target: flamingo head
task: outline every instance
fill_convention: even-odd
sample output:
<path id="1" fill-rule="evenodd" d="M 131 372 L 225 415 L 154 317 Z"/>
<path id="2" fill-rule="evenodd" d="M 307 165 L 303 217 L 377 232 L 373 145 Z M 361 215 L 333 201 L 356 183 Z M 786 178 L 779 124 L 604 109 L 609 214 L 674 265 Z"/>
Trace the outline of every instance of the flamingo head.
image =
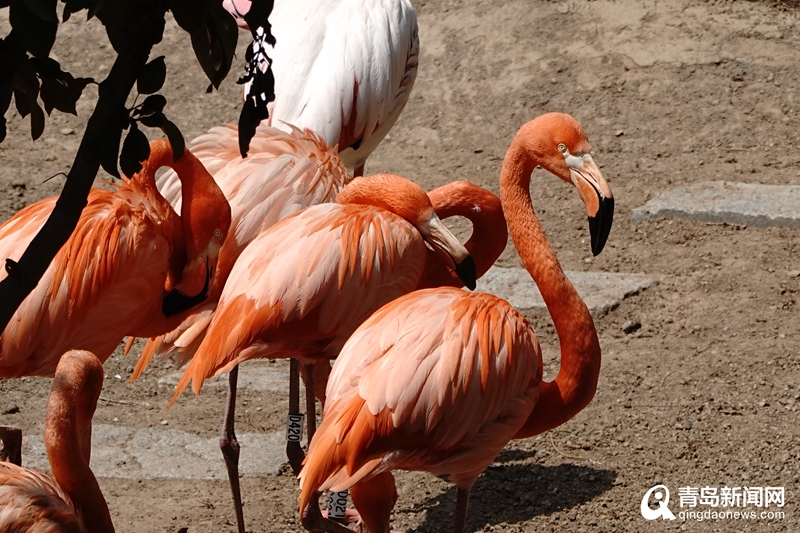
<path id="1" fill-rule="evenodd" d="M 356 178 L 341 191 L 337 197 L 339 203 L 361 204 L 372 205 L 385 209 L 405 219 L 417 229 L 423 239 L 440 259 L 460 278 L 469 289 L 474 290 L 476 286 L 476 269 L 474 260 L 468 251 L 442 222 L 436 214 L 430 199 L 423 189 L 409 180 L 395 175 L 382 174 L 366 177 Z"/>
<path id="2" fill-rule="evenodd" d="M 596 256 L 601 252 L 611 231 L 614 209 L 614 199 L 611 189 L 591 155 L 591 149 L 586 133 L 577 121 L 569 115 L 561 113 L 548 113 L 529 122 L 524 128 L 537 133 L 528 138 L 533 139 L 533 150 L 543 168 L 576 187 L 580 197 L 586 208 L 589 224 L 592 254 Z"/>
<path id="3" fill-rule="evenodd" d="M 205 174 L 204 179 L 191 181 L 182 179 L 183 201 L 181 211 L 181 219 L 185 241 L 186 261 L 180 280 L 175 287 L 163 300 L 162 309 L 165 316 L 171 316 L 202 303 L 208 296 L 209 288 L 219 257 L 220 250 L 229 232 L 231 224 L 231 209 L 224 195 L 203 166 L 201 165 L 193 170 Z"/>

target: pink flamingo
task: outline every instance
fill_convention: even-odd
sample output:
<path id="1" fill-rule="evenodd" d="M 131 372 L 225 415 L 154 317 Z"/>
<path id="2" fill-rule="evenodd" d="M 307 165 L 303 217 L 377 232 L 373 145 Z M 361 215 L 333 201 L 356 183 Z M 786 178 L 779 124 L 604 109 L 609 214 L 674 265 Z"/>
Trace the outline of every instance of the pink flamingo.
<path id="1" fill-rule="evenodd" d="M 588 404 L 594 395 L 600 367 L 600 348 L 591 315 L 560 266 L 533 211 L 529 190 L 530 175 L 538 165 L 577 187 L 589 215 L 592 252 L 601 252 L 610 231 L 613 214 L 613 195 L 590 154 L 586 133 L 570 115 L 550 113 L 533 120 L 519 130 L 506 155 L 500 177 L 501 199 L 512 238 L 524 264 L 541 291 L 558 332 L 562 357 L 560 370 L 554 382 L 542 383 L 541 349 L 529 322 L 505 301 L 491 295 L 444 288 L 416 291 L 384 306 L 361 325 L 342 348 L 329 380 L 322 424 L 312 440 L 300 477 L 301 485 L 300 509 L 304 527 L 310 530 L 341 531 L 341 526 L 323 519 L 317 506 L 318 491 L 351 489 L 351 495 L 366 528 L 373 533 L 388 532 L 390 512 L 397 498 L 391 469 L 421 470 L 448 476 L 458 486 L 454 532 L 464 532 L 470 487 L 509 440 L 551 429 L 567 421 Z"/>
<path id="2" fill-rule="evenodd" d="M 222 192 L 202 165 L 188 151 L 175 162 L 167 140 L 151 142 L 151 154 L 140 172 L 112 190 L 93 188 L 73 235 L 56 256 L 37 286 L 24 301 L 0 336 L 0 377 L 8 378 L 29 375 L 52 376 L 62 354 L 70 349 L 90 349 L 103 363 L 126 335 L 153 336 L 176 328 L 190 307 L 202 302 L 215 287 L 212 278 L 230 223 L 230 208 Z M 55 197 L 37 202 L 25 208 L 0 227 L 0 257 L 18 258 L 49 215 L 57 201 Z M 178 215 L 156 189 L 154 174 L 162 165 L 176 168 L 187 197 Z"/>

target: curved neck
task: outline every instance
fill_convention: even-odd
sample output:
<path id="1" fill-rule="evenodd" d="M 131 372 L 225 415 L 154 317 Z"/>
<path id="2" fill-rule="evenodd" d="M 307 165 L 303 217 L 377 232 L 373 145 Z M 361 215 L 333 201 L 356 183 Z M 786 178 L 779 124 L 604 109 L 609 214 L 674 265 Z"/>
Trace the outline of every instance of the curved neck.
<path id="1" fill-rule="evenodd" d="M 89 466 L 91 442 L 91 421 L 102 384 L 102 367 L 100 367 L 100 383 L 95 387 L 82 383 L 66 383 L 62 376 L 56 375 L 48 403 L 45 433 L 45 445 L 54 478 L 71 499 L 80 512 L 87 530 L 93 533 L 113 533 L 114 529 L 107 504 L 94 475 Z"/>
<path id="2" fill-rule="evenodd" d="M 473 231 L 465 246 L 475 261 L 477 278 L 482 277 L 497 260 L 506 247 L 508 233 L 501 203 L 495 195 L 471 183 L 462 181 L 450 183 L 427 193 L 438 217 L 443 220 L 450 217 L 459 216 L 466 218 L 472 223 Z M 460 288 L 465 285 L 456 275 L 441 262 L 432 251 L 428 250 L 428 254 L 423 274 L 417 287 L 419 289 L 449 286 Z"/>
<path id="3" fill-rule="evenodd" d="M 539 163 L 536 152 L 527 148 L 535 143 L 530 140 L 531 131 L 522 129 L 513 140 L 503 164 L 500 181 L 500 193 L 512 239 L 521 259 L 540 291 L 554 323 L 561 347 L 561 360 L 560 369 L 554 381 L 542 383 L 538 400 L 531 414 L 515 438 L 529 437 L 558 426 L 570 419 L 590 402 L 595 393 L 600 367 L 600 347 L 592 318 L 586 306 L 564 273 L 533 209 L 529 189 L 531 174 Z"/>

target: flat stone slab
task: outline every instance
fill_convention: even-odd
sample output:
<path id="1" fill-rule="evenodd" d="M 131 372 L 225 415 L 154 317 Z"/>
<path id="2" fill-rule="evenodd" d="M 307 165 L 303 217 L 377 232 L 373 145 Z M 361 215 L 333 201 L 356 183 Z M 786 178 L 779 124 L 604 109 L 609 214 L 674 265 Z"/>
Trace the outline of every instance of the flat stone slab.
<path id="1" fill-rule="evenodd" d="M 657 284 L 659 278 L 640 274 L 566 271 L 567 276 L 573 284 L 594 317 L 602 316 L 617 307 L 622 300 Z M 546 306 L 537 287 L 526 270 L 521 268 L 506 268 L 494 266 L 477 282 L 477 290 L 494 294 L 506 300 L 520 311 L 531 310 L 546 311 Z"/>
<path id="2" fill-rule="evenodd" d="M 91 467 L 97 477 L 132 479 L 170 479 L 227 480 L 227 474 L 219 447 L 219 437 L 207 438 L 175 429 L 135 428 L 96 423 L 93 427 Z M 285 431 L 277 431 L 267 434 L 254 433 L 236 434 L 241 446 L 239 472 L 249 477 L 261 477 L 276 475 L 287 459 L 285 455 Z M 23 438 L 23 465 L 46 473 L 50 471 L 42 436 L 30 435 Z"/>
<path id="3" fill-rule="evenodd" d="M 800 227 L 800 186 L 787 186 L 765 185 L 720 181 L 698 183 L 664 192 L 641 207 L 634 210 L 631 217 L 632 223 L 648 219 L 683 218 L 703 221 L 762 227 L 775 226 Z"/>
<path id="4" fill-rule="evenodd" d="M 240 367 L 237 389 L 245 389 L 256 392 L 274 392 L 288 395 L 289 389 L 289 376 L 288 365 L 278 363 L 267 360 L 260 359 L 244 362 Z M 224 374 L 207 380 L 203 384 L 203 391 L 227 391 L 228 383 L 228 374 Z M 183 374 L 185 367 L 177 371 L 170 373 L 158 379 L 158 385 L 172 389 L 177 385 Z M 302 380 L 300 384 L 301 391 L 304 390 Z"/>

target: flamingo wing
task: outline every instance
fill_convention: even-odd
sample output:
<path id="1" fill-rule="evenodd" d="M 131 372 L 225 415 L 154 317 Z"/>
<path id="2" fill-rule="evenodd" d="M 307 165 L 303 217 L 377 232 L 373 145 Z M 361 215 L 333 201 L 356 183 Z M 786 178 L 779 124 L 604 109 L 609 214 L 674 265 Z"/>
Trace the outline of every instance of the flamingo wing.
<path id="1" fill-rule="evenodd" d="M 520 427 L 536 401 L 542 371 L 540 347 L 527 321 L 506 302 L 490 295 L 445 288 L 417 291 L 385 305 L 358 328 L 343 347 L 329 379 L 323 422 L 313 440 L 305 474 L 314 490 L 343 490 L 378 469 L 401 468 L 451 474 L 452 480 L 477 477 Z"/>
<path id="2" fill-rule="evenodd" d="M 21 531 L 33 533 L 85 533 L 85 529 L 70 498 L 53 479 L 30 469 L 23 468 L 10 463 L 0 462 L 0 531 Z"/>
<path id="3" fill-rule="evenodd" d="M 193 388 L 197 394 L 205 378 L 228 371 L 240 362 L 256 357 L 286 357 L 307 355 L 308 346 L 317 346 L 321 353 L 336 338 L 344 339 L 373 311 L 384 303 L 413 289 L 422 273 L 425 246 L 415 228 L 403 219 L 389 212 L 372 206 L 324 204 L 312 207 L 280 222 L 252 241 L 239 258 L 224 289 L 207 334 L 180 383 L 176 397 L 193 378 Z"/>
<path id="4" fill-rule="evenodd" d="M 206 167 L 220 186 L 231 205 L 233 236 L 224 242 L 217 267 L 215 286 L 222 287 L 240 253 L 253 238 L 280 220 L 310 206 L 334 201 L 337 194 L 351 178 L 341 161 L 318 135 L 292 127 L 291 133 L 268 127 L 261 127 L 251 142 L 249 156 L 243 160 L 239 153 L 236 127 L 232 126 L 215 127 L 196 139 L 192 152 Z M 179 367 L 191 358 L 202 341 L 215 308 L 217 295 L 209 295 L 211 301 L 192 312 L 174 331 L 149 339 L 133 373 L 132 380 L 136 379 L 156 354 L 162 359 L 173 357 Z M 176 173 L 170 170 L 158 179 L 158 188 L 176 209 L 180 209 L 181 197 L 181 185 Z"/>
<path id="5" fill-rule="evenodd" d="M 104 362 L 125 334 L 136 333 L 141 317 L 159 311 L 172 248 L 170 240 L 163 232 L 172 232 L 169 221 L 154 222 L 140 209 L 104 190 L 93 189 L 74 233 L 58 253 L 35 288 L 23 302 L 0 337 L 0 377 L 31 375 L 51 376 L 61 355 L 69 349 L 86 349 L 94 352 Z M 48 199 L 28 207 L 0 228 L 0 255 L 16 260 L 54 208 L 55 199 Z M 5 272 L 0 272 L 0 279 L 5 278 Z M 142 295 L 155 295 L 148 299 Z"/>
<path id="6" fill-rule="evenodd" d="M 341 2 L 304 0 L 276 2 L 270 20 L 277 43 L 272 53 L 276 100 L 270 108 L 270 124 L 282 128 L 283 122 L 318 132 L 329 144 L 337 144 L 348 167 L 357 166 L 371 153 L 395 122 L 407 101 L 416 76 L 419 50 L 416 14 L 408 0 L 346 0 Z"/>

